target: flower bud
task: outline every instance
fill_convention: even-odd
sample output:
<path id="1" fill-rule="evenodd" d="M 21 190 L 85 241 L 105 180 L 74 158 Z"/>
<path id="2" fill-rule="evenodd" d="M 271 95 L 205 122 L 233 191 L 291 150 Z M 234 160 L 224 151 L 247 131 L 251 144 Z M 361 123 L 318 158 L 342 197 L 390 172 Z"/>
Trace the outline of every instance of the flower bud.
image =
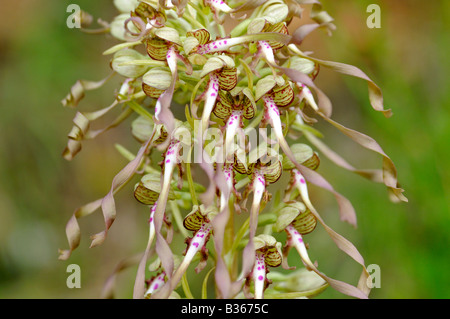
<path id="1" fill-rule="evenodd" d="M 306 144 L 299 143 L 291 146 L 291 150 L 297 162 L 298 163 L 311 169 L 316 170 L 320 164 L 320 160 L 317 153 L 313 151 L 311 147 Z M 285 156 L 283 159 L 283 169 L 288 170 L 295 169 L 295 165 Z"/>
<path id="2" fill-rule="evenodd" d="M 130 12 L 135 10 L 139 3 L 139 1 L 137 0 L 114 0 L 114 4 L 115 6 L 120 12 L 129 14 Z"/>
<path id="3" fill-rule="evenodd" d="M 141 60 L 146 58 L 138 52 L 132 49 L 123 49 L 115 53 L 112 62 L 112 69 L 121 75 L 130 78 L 136 78 L 142 75 L 147 71 L 148 67 L 143 65 L 127 64 L 125 63 L 137 60 Z"/>
<path id="4" fill-rule="evenodd" d="M 278 212 L 278 218 L 276 223 L 274 227 L 277 232 L 284 230 L 287 226 L 291 224 L 301 235 L 305 235 L 312 232 L 315 228 L 317 224 L 317 221 L 315 217 L 311 212 L 303 203 L 299 202 L 295 202 L 289 204 Z"/>

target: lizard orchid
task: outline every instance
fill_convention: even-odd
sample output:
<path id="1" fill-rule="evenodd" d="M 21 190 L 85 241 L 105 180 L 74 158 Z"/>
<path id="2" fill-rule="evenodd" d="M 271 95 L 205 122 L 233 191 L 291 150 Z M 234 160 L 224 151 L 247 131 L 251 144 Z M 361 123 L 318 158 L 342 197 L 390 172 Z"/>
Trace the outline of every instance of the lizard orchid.
<path id="1" fill-rule="evenodd" d="M 184 259 L 176 270 L 170 282 L 172 290 L 174 289 L 181 279 L 182 276 L 186 271 L 188 267 L 197 253 L 201 252 L 202 257 L 200 262 L 196 269 L 198 273 L 206 266 L 206 262 L 208 255 L 206 247 L 206 244 L 210 236 L 210 233 L 212 229 L 211 221 L 217 213 L 217 209 L 212 206 L 206 209 L 203 205 L 199 206 L 194 206 L 192 211 L 185 218 L 183 224 L 186 229 L 194 232 L 193 237 L 186 240 L 188 246 L 185 252 Z"/>
<path id="2" fill-rule="evenodd" d="M 105 228 L 91 237 L 91 247 L 102 245 L 116 217 L 115 195 L 134 179 L 138 181 L 130 191 L 135 199 L 150 209 L 148 242 L 143 255 L 125 261 L 118 269 L 136 259 L 140 259 L 133 291 L 133 298 L 150 298 L 193 297 L 189 287 L 189 265 L 201 256 L 197 271 L 210 267 L 203 278 L 202 297 L 213 295 L 207 292 L 209 275 L 214 273 L 215 297 L 234 298 L 243 294 L 248 298 L 283 297 L 277 287 L 284 286 L 279 282 L 269 287 L 268 267 L 283 266 L 287 272 L 287 254 L 290 248 L 295 248 L 309 273 L 321 279 L 321 288 L 305 294 L 310 297 L 330 286 L 345 294 L 360 298 L 367 298 L 371 289 L 365 284 L 369 276 L 363 258 L 353 244 L 330 228 L 316 209 L 308 194 L 309 186 L 314 185 L 331 192 L 337 198 L 341 220 L 356 226 L 356 212 L 349 200 L 336 191 L 319 172 L 320 161 L 324 156 L 339 166 L 375 182 L 386 184 L 391 199 L 407 201 L 397 181 L 397 171 L 392 161 L 372 138 L 331 120 L 332 102 L 314 81 L 323 67 L 367 81 L 371 107 L 388 117 L 392 111 L 384 109 L 381 89 L 360 69 L 341 63 L 318 59 L 302 48 L 304 38 L 316 29 L 334 31 L 333 20 L 319 1 L 265 0 L 240 1 L 222 0 L 113 0 L 118 12 L 110 23 L 102 22 L 101 32 L 108 33 L 119 42 L 102 53 L 110 59 L 111 73 L 96 81 L 77 80 L 61 103 L 66 107 L 77 108 L 63 156 L 69 161 L 80 152 L 82 143 L 130 121 L 132 141 L 137 144 L 137 151 L 117 144 L 116 149 L 128 162 L 115 176 L 106 195 L 75 210 L 66 227 L 69 249 L 60 251 L 60 259 L 67 260 L 80 243 L 81 233 L 78 219 L 89 215 L 101 208 Z M 353 286 L 327 277 L 310 258 L 303 238 L 315 229 L 317 224 L 321 225 L 338 247 L 363 267 L 358 286 Z M 357 169 L 326 145 L 315 123 L 323 119 L 359 144 L 383 157 L 382 169 Z M 87 112 L 78 106 L 87 92 L 104 87 L 115 76 L 118 83 L 109 106 Z M 114 117 L 105 127 L 97 129 L 94 122 L 108 114 Z M 284 245 L 272 236 L 273 230 L 288 235 Z M 178 262 L 177 253 L 184 238 L 187 245 L 182 261 Z M 150 270 L 146 263 L 154 254 L 160 264 Z M 114 275 L 105 291 L 111 292 Z M 214 257 L 205 263 L 209 253 Z M 249 294 L 253 282 L 254 294 Z M 153 272 L 153 276 L 146 276 L 147 271 Z"/>
<path id="3" fill-rule="evenodd" d="M 272 236 L 261 234 L 254 238 L 255 258 L 253 269 L 247 280 L 251 279 L 254 283 L 254 299 L 264 299 L 264 291 L 271 282 L 267 279 L 267 274 L 269 271 L 268 267 L 277 267 L 281 265 L 282 261 L 281 243 L 277 242 L 275 238 Z"/>
<path id="4" fill-rule="evenodd" d="M 209 76 L 209 79 L 206 90 L 203 95 L 205 100 L 201 121 L 201 129 L 204 133 L 208 127 L 211 115 L 219 95 L 219 90 L 226 91 L 232 90 L 237 85 L 237 70 L 235 67 L 234 61 L 230 58 L 226 56 L 220 56 L 216 57 L 213 57 L 208 60 L 204 66 L 200 77 Z"/>

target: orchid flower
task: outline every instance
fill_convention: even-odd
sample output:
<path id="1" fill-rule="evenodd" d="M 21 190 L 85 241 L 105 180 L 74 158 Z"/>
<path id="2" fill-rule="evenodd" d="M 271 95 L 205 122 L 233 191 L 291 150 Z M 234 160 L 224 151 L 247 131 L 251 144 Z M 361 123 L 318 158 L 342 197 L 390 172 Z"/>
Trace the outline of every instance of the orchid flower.
<path id="1" fill-rule="evenodd" d="M 164 271 L 162 271 L 162 272 L 150 281 L 149 286 L 147 290 L 144 295 L 145 298 L 149 298 L 153 292 L 157 291 L 156 290 L 164 285 L 166 275 Z M 150 228 L 149 235 L 149 239 L 148 246 L 150 246 L 154 240 L 155 234 L 154 215 L 156 210 L 157 204 L 157 202 L 155 202 L 151 209 L 151 211 L 149 221 Z"/>
<path id="2" fill-rule="evenodd" d="M 175 288 L 178 283 L 192 261 L 194 257 L 198 252 L 202 252 L 203 257 L 199 265 L 196 269 L 197 273 L 202 270 L 206 263 L 207 253 L 205 246 L 209 238 L 212 228 L 211 221 L 217 213 L 217 209 L 212 206 L 206 209 L 203 205 L 197 206 L 194 205 L 193 210 L 185 218 L 183 223 L 185 228 L 194 232 L 193 238 L 187 240 L 188 244 L 188 247 L 185 253 L 185 257 L 173 275 L 171 282 L 171 287 Z"/>
<path id="3" fill-rule="evenodd" d="M 309 105 L 315 110 L 313 111 L 319 112 L 319 108 L 310 89 L 305 85 L 302 83 L 298 82 L 296 83 L 300 90 L 299 98 L 300 100 L 305 99 L 308 104 Z"/>
<path id="4" fill-rule="evenodd" d="M 265 157 L 257 160 L 257 163 L 249 166 L 247 173 L 252 175 L 252 181 L 249 187 L 254 193 L 250 214 L 250 238 L 254 237 L 254 234 L 256 230 L 258 216 L 263 198 L 268 199 L 268 195 L 266 189 L 267 185 L 274 183 L 279 179 L 282 173 L 282 166 L 281 161 L 275 158 Z M 234 168 L 239 171 L 241 169 L 239 165 Z"/>
<path id="5" fill-rule="evenodd" d="M 174 54 L 170 55 L 168 51 L 176 46 L 181 46 L 182 44 L 178 32 L 174 29 L 167 27 L 162 27 L 153 31 L 153 36 L 150 36 L 145 39 L 146 45 L 146 50 L 148 55 L 153 59 L 159 61 L 164 61 L 172 59 L 173 62 L 175 56 Z"/>
<path id="6" fill-rule="evenodd" d="M 363 291 L 347 283 L 331 278 L 320 272 L 310 258 L 307 251 L 307 247 L 304 241 L 303 235 L 309 234 L 316 228 L 317 220 L 308 208 L 302 202 L 293 202 L 288 205 L 278 213 L 278 219 L 275 227 L 278 231 L 283 230 L 287 233 L 287 241 L 283 252 L 284 260 L 287 260 L 287 255 L 291 247 L 295 248 L 300 256 L 303 263 L 309 271 L 313 271 L 333 287 L 337 290 L 347 295 L 359 298 L 366 299 L 367 297 Z M 287 264 L 283 267 L 288 268 Z"/>
<path id="7" fill-rule="evenodd" d="M 167 284 L 170 282 L 165 269 L 163 269 L 161 260 L 158 256 L 148 267 L 148 271 L 157 273 L 148 280 L 146 280 L 147 288 L 144 294 L 144 299 L 149 299 L 153 298 L 155 294 L 156 294 L 162 290 L 162 288 L 167 288 Z M 174 298 L 180 298 L 173 290 L 168 297 L 169 299 Z M 180 262 L 180 258 L 175 255 L 174 258 L 174 263 L 177 267 Z"/>
<path id="8" fill-rule="evenodd" d="M 207 85 L 207 89 L 204 93 L 205 99 L 204 107 L 201 120 L 201 129 L 203 133 L 208 128 L 210 117 L 216 103 L 219 94 L 219 90 L 228 91 L 232 90 L 237 85 L 237 71 L 233 60 L 226 56 L 211 57 L 206 63 L 203 68 L 201 76 L 203 77 L 209 74 L 209 81 Z"/>
<path id="9" fill-rule="evenodd" d="M 259 81 L 256 88 L 256 99 L 262 98 L 264 105 L 264 120 L 271 125 L 273 129 L 278 142 L 285 154 L 289 155 L 293 154 L 284 136 L 283 131 L 282 123 L 280 115 L 280 107 L 285 107 L 290 105 L 294 99 L 294 92 L 289 81 L 285 81 L 282 77 L 267 76 Z"/>
<path id="10" fill-rule="evenodd" d="M 321 222 L 329 233 L 336 237 L 341 237 L 326 226 L 310 201 L 307 188 L 307 182 L 301 173 L 297 170 L 293 168 L 292 172 L 294 181 L 294 186 L 299 190 L 303 203 L 298 202 L 290 205 L 280 211 L 279 215 L 281 219 L 276 223 L 279 230 L 284 228 L 288 236 L 285 251 L 286 255 L 290 247 L 295 247 L 306 267 L 315 272 L 337 290 L 345 294 L 359 298 L 366 299 L 367 297 L 366 293 L 360 289 L 349 284 L 330 278 L 318 270 L 316 266 L 310 259 L 302 236 L 313 231 L 316 226 L 317 220 Z M 347 242 L 344 238 L 339 238 L 340 244 Z"/>
<path id="11" fill-rule="evenodd" d="M 254 238 L 255 258 L 255 262 L 251 273 L 248 278 L 252 279 L 254 283 L 254 299 L 264 299 L 264 291 L 270 282 L 267 280 L 268 267 L 278 267 L 282 262 L 281 243 L 277 242 L 274 237 L 262 234 Z"/>
<path id="12" fill-rule="evenodd" d="M 165 153 L 164 160 L 163 159 L 164 172 L 162 178 L 162 186 L 160 196 L 159 198 L 163 200 L 164 202 L 168 199 L 171 181 L 173 172 L 175 168 L 179 162 L 179 153 L 181 149 L 181 142 L 173 139 L 170 143 Z"/>
<path id="13" fill-rule="evenodd" d="M 266 187 L 271 183 L 275 183 L 280 177 L 282 173 L 281 161 L 276 158 L 269 158 L 267 155 L 262 158 L 258 159 L 257 163 L 253 164 L 248 167 L 247 173 L 252 175 L 251 183 L 248 187 L 249 191 L 253 191 L 253 199 L 250 211 L 249 222 L 249 241 L 244 249 L 243 254 L 246 255 L 253 249 L 253 241 L 257 229 L 258 221 L 258 217 L 260 213 L 262 203 L 268 201 L 269 197 Z M 247 268 L 251 259 L 247 259 L 244 263 L 241 276 L 247 276 L 250 269 Z M 235 169 L 239 171 L 244 165 L 235 165 Z M 248 192 L 247 193 L 243 196 L 248 196 Z"/>
<path id="14" fill-rule="evenodd" d="M 288 235 L 288 243 L 286 247 L 295 247 L 298 251 L 302 259 L 309 270 L 312 270 L 311 266 L 313 264 L 310 259 L 307 253 L 306 247 L 304 243 L 302 235 L 305 235 L 310 233 L 316 228 L 317 222 L 316 218 L 311 213 L 302 202 L 294 202 L 289 204 L 278 212 L 278 218 L 275 227 L 277 231 L 285 230 Z"/>
<path id="15" fill-rule="evenodd" d="M 233 47 L 239 45 L 246 44 L 257 41 L 279 41 L 282 43 L 288 42 L 290 38 L 286 35 L 281 33 L 260 33 L 256 34 L 248 34 L 243 36 L 237 37 L 230 37 L 219 39 L 214 40 L 198 46 L 196 52 L 201 55 L 211 54 L 219 52 L 225 52 L 229 50 Z"/>
<path id="16" fill-rule="evenodd" d="M 181 162 L 180 152 L 182 149 L 182 142 L 178 138 L 184 136 L 189 133 L 187 128 L 181 123 L 177 122 L 177 126 L 174 130 L 168 146 L 165 152 L 163 159 L 162 165 L 163 169 L 163 173 L 161 177 L 161 191 L 158 198 L 158 202 L 155 214 L 155 219 L 162 219 L 163 212 L 165 211 L 166 205 L 170 195 L 171 182 L 173 174 L 175 167 L 179 166 Z"/>
<path id="17" fill-rule="evenodd" d="M 163 83 L 151 85 L 144 80 L 143 81 L 143 91 L 149 96 L 157 99 L 155 107 L 155 118 L 157 121 L 166 125 L 169 131 L 172 131 L 174 118 L 172 113 L 168 109 L 170 106 L 178 76 L 178 68 L 177 63 L 179 59 L 184 63 L 187 69 L 186 71 L 187 75 L 192 73 L 192 67 L 188 61 L 183 55 L 181 55 L 176 47 L 182 45 L 177 30 L 167 27 L 163 27 L 153 31 L 153 37 L 146 37 L 146 49 L 149 56 L 156 61 L 166 61 L 172 75 L 170 81 L 169 85 L 165 84 L 165 89 L 160 87 Z M 143 77 L 149 78 L 148 73 Z"/>
<path id="18" fill-rule="evenodd" d="M 141 32 L 150 30 L 153 28 L 157 28 L 161 27 L 165 24 L 167 17 L 163 12 L 157 10 L 147 3 L 143 2 L 140 2 L 136 9 L 130 13 L 131 19 L 137 28 L 140 29 L 142 25 L 146 26 L 144 30 L 140 30 Z"/>
<path id="19" fill-rule="evenodd" d="M 274 55 L 276 51 L 283 48 L 285 44 L 275 41 L 269 41 L 259 40 L 258 45 L 259 55 L 265 58 L 267 62 L 271 65 L 275 65 L 276 63 Z M 288 28 L 284 22 L 276 23 L 272 24 L 266 20 L 263 27 L 260 31 L 257 30 L 261 27 L 261 23 L 257 23 L 255 27 L 252 28 L 252 32 L 271 32 L 288 35 Z"/>
<path id="20" fill-rule="evenodd" d="M 231 144 L 239 128 L 243 128 L 243 119 L 249 120 L 253 118 L 256 111 L 256 107 L 250 92 L 244 89 L 240 94 L 233 96 L 230 92 L 224 91 L 219 91 L 219 99 L 214 107 L 213 112 L 217 117 L 225 121 L 226 125 L 225 126 L 226 137 L 225 144 L 226 160 L 231 153 Z"/>

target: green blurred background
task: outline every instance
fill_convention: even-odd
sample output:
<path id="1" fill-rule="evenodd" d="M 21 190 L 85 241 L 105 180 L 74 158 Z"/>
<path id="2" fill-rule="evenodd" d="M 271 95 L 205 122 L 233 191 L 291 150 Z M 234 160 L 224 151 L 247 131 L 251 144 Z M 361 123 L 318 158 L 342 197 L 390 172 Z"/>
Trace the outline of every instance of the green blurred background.
<path id="1" fill-rule="evenodd" d="M 60 102 L 76 79 L 100 80 L 109 73 L 109 58 L 100 54 L 117 41 L 109 37 L 90 35 L 66 28 L 66 6 L 74 1 L 96 18 L 111 19 L 116 12 L 110 0 L 88 1 L 19 0 L 2 2 L 0 9 L 0 184 L 0 298 L 99 298 L 103 283 L 119 261 L 145 249 L 147 212 L 124 191 L 117 196 L 118 217 L 102 247 L 89 249 L 89 236 L 103 229 L 103 219 L 99 212 L 79 222 L 82 232 L 81 245 L 67 262 L 57 260 L 58 248 L 67 248 L 64 225 L 78 206 L 108 193 L 113 176 L 127 163 L 114 149 L 113 142 L 123 143 L 135 152 L 139 147 L 132 139 L 127 125 L 84 143 L 83 151 L 71 162 L 66 162 L 61 156 L 75 111 L 63 108 Z M 399 171 L 399 179 L 410 203 L 395 204 L 388 201 L 386 189 L 342 170 L 323 158 L 320 170 L 338 190 L 352 201 L 358 213 L 358 229 L 339 222 L 334 199 L 328 193 L 313 191 L 314 199 L 327 220 L 336 230 L 355 243 L 368 264 L 379 264 L 381 271 L 381 287 L 372 291 L 371 298 L 450 298 L 449 252 L 450 202 L 449 142 L 450 138 L 449 41 L 450 1 L 397 0 L 393 1 L 330 0 L 321 2 L 334 18 L 337 29 L 331 38 L 320 31 L 304 40 L 303 51 L 313 51 L 316 57 L 356 65 L 366 72 L 383 90 L 386 107 L 393 109 L 393 117 L 388 119 L 370 108 L 365 81 L 339 75 L 323 68 L 316 82 L 334 102 L 334 119 L 375 138 L 394 161 Z M 339 252 L 323 231 L 316 231 L 308 240 L 314 243 L 312 258 L 317 259 L 322 270 L 334 278 L 355 283 L 360 269 L 351 259 Z M 382 158 L 363 149 L 329 126 L 319 122 L 328 144 L 356 167 L 380 167 Z M 90 92 L 79 107 L 84 110 L 93 110 L 111 104 L 115 82 L 98 91 Z M 125 270 L 118 280 L 117 297 L 131 297 L 136 267 Z M 80 264 L 82 271 L 82 289 L 66 288 L 66 267 L 72 263 Z M 368 29 L 366 8 L 371 2 L 381 6 L 381 29 Z M 344 298 L 330 288 L 320 298 Z"/>

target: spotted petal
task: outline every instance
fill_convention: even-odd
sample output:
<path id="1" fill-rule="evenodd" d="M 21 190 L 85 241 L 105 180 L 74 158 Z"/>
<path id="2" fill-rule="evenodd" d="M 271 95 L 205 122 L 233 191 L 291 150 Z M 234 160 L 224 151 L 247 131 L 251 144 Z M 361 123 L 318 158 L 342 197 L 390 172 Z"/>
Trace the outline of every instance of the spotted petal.
<path id="1" fill-rule="evenodd" d="M 285 23 L 284 22 L 280 22 L 272 25 L 267 23 L 263 30 L 263 32 L 273 32 L 288 35 L 288 29 Z M 274 51 L 275 50 L 280 49 L 284 47 L 284 44 L 280 42 L 272 41 L 267 41 Z"/>
<path id="2" fill-rule="evenodd" d="M 237 172 L 241 174 L 245 174 L 249 175 L 252 174 L 255 163 L 253 163 L 247 164 L 247 155 L 243 149 L 238 147 L 238 149 L 235 154 L 234 160 L 233 167 Z"/>
<path id="3" fill-rule="evenodd" d="M 291 150 L 297 162 L 313 170 L 316 170 L 320 163 L 318 155 L 312 149 L 309 145 L 301 143 L 291 145 Z M 283 157 L 283 168 L 287 170 L 294 169 L 295 165 L 287 157 Z"/>
<path id="4" fill-rule="evenodd" d="M 284 79 L 280 76 L 274 77 L 272 74 L 261 79 L 256 83 L 255 94 L 255 99 L 256 101 L 263 97 L 264 95 L 268 93 L 276 86 L 284 86 L 286 83 Z"/>
<path id="5" fill-rule="evenodd" d="M 143 75 L 143 83 L 142 88 L 146 95 L 153 98 L 159 98 L 162 93 L 169 88 L 172 80 L 172 75 L 167 69 L 163 68 L 155 67 L 157 68 L 153 68 Z"/>
<path id="6" fill-rule="evenodd" d="M 297 202 L 295 202 L 296 205 L 291 205 L 291 204 L 284 207 L 280 210 L 277 213 L 277 220 L 274 226 L 274 230 L 278 232 L 282 231 L 294 221 L 299 214 L 305 211 L 306 211 L 306 207 L 303 203 Z"/>
<path id="7" fill-rule="evenodd" d="M 276 267 L 282 264 L 282 260 L 281 243 L 277 242 L 275 238 L 272 236 L 264 234 L 260 234 L 254 238 L 254 246 L 255 250 L 260 252 L 264 254 L 264 258 L 267 265 L 272 267 Z"/>
<path id="8" fill-rule="evenodd" d="M 150 19 L 150 20 L 154 18 L 157 13 L 156 9 L 152 7 L 152 6 L 145 2 L 140 2 L 140 3 L 137 7 L 134 12 L 131 13 L 131 16 L 137 16 L 143 18 L 145 21 L 147 18 Z"/>
<path id="9" fill-rule="evenodd" d="M 183 222 L 184 227 L 189 230 L 194 231 L 195 231 L 199 230 L 202 224 L 204 223 L 205 217 L 202 213 L 204 209 L 203 205 L 200 206 L 194 205 L 192 210 L 185 218 Z"/>
<path id="10" fill-rule="evenodd" d="M 248 120 L 253 118 L 256 110 L 254 105 L 250 100 L 248 97 L 244 97 L 244 98 L 241 103 L 242 103 L 243 111 L 244 109 L 243 117 Z"/>

